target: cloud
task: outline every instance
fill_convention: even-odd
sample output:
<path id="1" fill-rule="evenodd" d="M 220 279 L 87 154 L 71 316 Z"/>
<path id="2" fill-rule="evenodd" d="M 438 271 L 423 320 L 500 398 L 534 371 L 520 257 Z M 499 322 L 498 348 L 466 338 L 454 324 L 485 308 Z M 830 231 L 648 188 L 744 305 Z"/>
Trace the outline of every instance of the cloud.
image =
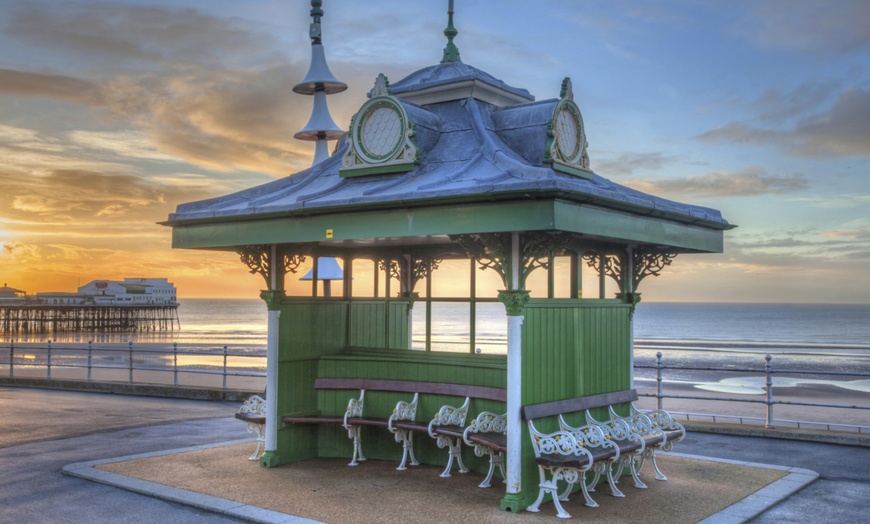
<path id="1" fill-rule="evenodd" d="M 165 194 L 157 187 L 151 186 L 136 176 L 121 174 L 110 174 L 84 171 L 58 170 L 44 176 L 37 177 L 25 182 L 12 177 L 5 177 L 0 173 L 0 198 L 11 212 L 18 211 L 30 216 L 44 216 L 54 218 L 59 214 L 70 218 L 96 216 L 104 209 L 111 206 L 121 206 L 129 208 L 165 203 Z"/>
<path id="2" fill-rule="evenodd" d="M 654 194 L 664 194 L 672 196 L 715 197 L 754 196 L 768 194 L 783 194 L 803 190 L 807 185 L 807 180 L 803 175 L 781 176 L 768 175 L 763 168 L 755 168 L 749 171 L 741 173 L 727 172 L 688 176 L 684 178 L 629 180 L 622 182 L 629 186 L 642 191 Z"/>
<path id="3" fill-rule="evenodd" d="M 256 30 L 253 24 L 237 18 L 218 18 L 190 8 L 185 9 L 116 4 L 100 2 L 59 5 L 48 5 L 37 2 L 20 2 L 12 6 L 5 31 L 6 35 L 31 45 L 50 49 L 98 63 L 108 60 L 124 62 L 129 67 L 138 64 L 160 64 L 166 61 L 177 61 L 210 64 L 226 63 L 243 57 L 248 61 L 270 59 L 278 46 L 274 38 Z"/>
<path id="4" fill-rule="evenodd" d="M 786 138 L 787 147 L 790 151 L 810 156 L 870 155 L 870 91 L 856 88 L 851 88 L 843 91 L 838 101 L 830 112 L 800 123 L 791 135 Z"/>
<path id="5" fill-rule="evenodd" d="M 697 139 L 707 142 L 721 141 L 744 144 L 752 143 L 764 145 L 775 145 L 789 153 L 801 156 L 810 157 L 870 156 L 870 120 L 866 115 L 870 114 L 870 91 L 858 88 L 850 88 L 842 91 L 834 106 L 828 111 L 817 116 L 806 118 L 798 122 L 789 130 L 764 129 L 753 127 L 744 123 L 732 122 L 699 135 Z"/>
<path id="6" fill-rule="evenodd" d="M 219 171 L 248 170 L 283 176 L 309 166 L 312 145 L 293 139 L 293 133 L 303 125 L 309 114 L 310 100 L 293 94 L 288 88 L 302 74 L 283 66 L 262 70 L 212 70 L 191 66 L 170 75 L 124 82 L 126 91 L 118 88 L 111 98 L 115 112 L 127 111 L 126 116 L 145 132 L 161 151 L 195 164 Z M 136 96 L 143 91 L 148 93 L 147 97 Z M 128 103 L 129 98 L 136 98 L 136 103 Z"/>
<path id="7" fill-rule="evenodd" d="M 639 153 L 628 152 L 622 153 L 615 157 L 605 154 L 604 160 L 596 159 L 593 166 L 596 172 L 600 173 L 607 177 L 631 174 L 638 170 L 647 170 L 656 171 L 673 162 L 673 158 L 664 156 L 661 152 Z"/>
<path id="8" fill-rule="evenodd" d="M 790 200 L 802 203 L 810 207 L 836 209 L 851 208 L 870 205 L 870 195 L 851 193 L 849 194 L 838 194 L 817 196 L 794 198 Z"/>
<path id="9" fill-rule="evenodd" d="M 750 105 L 761 120 L 778 122 L 817 112 L 823 105 L 828 103 L 836 93 L 840 84 L 832 82 L 806 82 L 790 92 L 784 92 L 778 89 L 769 89 Z"/>
<path id="10" fill-rule="evenodd" d="M 139 236 L 131 232 L 141 229 L 159 229 L 154 223 L 163 219 L 178 203 L 214 196 L 215 191 L 212 187 L 188 186 L 154 181 L 134 174 L 72 170 L 56 170 L 44 175 L 23 176 L 19 173 L 0 170 L 0 218 L 4 223 L 4 230 L 18 234 L 61 237 L 82 234 L 86 238 L 103 234 L 118 236 Z"/>
<path id="11" fill-rule="evenodd" d="M 88 81 L 64 75 L 34 73 L 5 69 L 0 69 L 0 94 L 34 97 L 45 97 L 65 100 L 87 105 L 99 105 L 102 101 L 102 96 L 98 85 Z"/>
<path id="12" fill-rule="evenodd" d="M 98 85 L 65 76 L 64 82 L 72 86 L 89 86 L 83 91 L 50 86 L 52 76 L 40 75 L 41 88 L 31 94 L 94 105 L 101 108 L 107 118 L 104 123 L 127 128 L 123 131 L 93 131 L 77 130 L 68 133 L 66 145 L 58 137 L 47 137 L 32 130 L 0 124 L 0 146 L 14 147 L 18 150 L 4 160 L 10 163 L 33 166 L 34 157 L 21 151 L 44 151 L 69 152 L 71 147 L 117 155 L 112 161 L 135 159 L 188 162 L 219 172 L 243 170 L 267 173 L 273 176 L 284 176 L 309 166 L 313 145 L 295 140 L 292 134 L 302 127 L 310 112 L 310 98 L 294 94 L 289 89 L 304 73 L 285 64 L 263 69 L 212 69 L 193 65 L 172 67 L 158 74 L 122 75 Z M 71 168 L 88 168 L 80 154 Z M 48 159 L 58 166 L 71 161 L 72 157 Z M 33 80 L 34 75 L 20 74 Z M 0 82 L 0 94 L 5 91 Z"/>
<path id="13" fill-rule="evenodd" d="M 796 2 L 792 0 L 764 0 L 751 3 L 748 16 L 741 20 L 735 31 L 738 35 L 744 36 L 763 48 L 769 48 L 812 52 L 820 55 L 852 53 L 865 49 L 870 45 L 870 4 L 864 0 L 839 0 L 835 2 Z"/>
<path id="14" fill-rule="evenodd" d="M 175 157 L 156 151 L 151 141 L 143 133 L 122 131 L 123 132 L 101 132 L 79 130 L 68 133 L 72 143 L 88 148 L 111 152 L 119 156 L 128 158 L 164 161 L 178 161 Z"/>

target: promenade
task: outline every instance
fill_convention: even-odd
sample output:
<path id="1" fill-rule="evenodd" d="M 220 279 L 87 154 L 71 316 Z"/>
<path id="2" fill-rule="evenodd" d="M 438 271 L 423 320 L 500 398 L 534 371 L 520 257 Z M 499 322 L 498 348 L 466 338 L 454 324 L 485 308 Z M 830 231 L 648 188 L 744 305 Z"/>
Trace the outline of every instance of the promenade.
<path id="1" fill-rule="evenodd" d="M 234 473 L 224 487 L 228 494 L 245 492 L 267 473 L 274 477 L 291 469 L 263 470 L 246 460 L 253 446 L 243 424 L 233 418 L 238 402 L 202 401 L 21 388 L 1 386 L 0 395 L 0 523 L 39 522 L 103 523 L 132 522 L 214 523 L 240 521 L 193 507 L 186 504 L 209 499 L 195 491 L 174 491 L 185 475 L 209 479 L 207 467 L 232 468 Z M 769 482 L 769 467 L 761 477 L 754 474 L 761 469 L 743 465 L 746 476 L 729 478 L 727 469 L 718 469 L 715 478 L 710 467 L 691 467 L 698 459 L 711 458 L 817 471 L 819 478 L 797 492 L 767 499 L 768 508 L 750 522 L 765 523 L 818 521 L 859 522 L 865 520 L 870 492 L 870 447 L 693 432 L 675 450 L 691 458 L 675 457 L 664 467 L 671 480 L 662 484 L 649 479 L 650 488 L 642 492 L 625 486 L 625 499 L 613 499 L 605 487 L 594 495 L 602 507 L 595 509 L 582 507 L 576 496 L 565 506 L 578 522 L 605 518 L 609 508 L 646 507 L 639 515 L 623 519 L 658 523 L 657 513 L 650 513 L 646 503 L 667 496 L 659 504 L 676 517 L 696 508 L 700 500 L 715 500 L 703 490 L 729 491 L 719 483 Z M 354 475 L 367 470 L 375 495 L 361 504 L 369 513 L 352 515 L 359 522 L 406 521 L 398 514 L 387 510 L 377 497 L 387 491 L 415 493 L 412 481 L 405 487 L 391 468 L 372 463 L 353 470 Z M 62 470 L 120 471 L 135 484 L 133 456 L 145 454 L 152 457 L 139 462 L 161 475 L 159 489 L 145 495 L 63 474 Z M 476 494 L 496 491 L 472 489 L 443 493 L 436 499 L 444 506 L 454 506 L 459 515 L 472 511 L 461 492 Z M 552 505 L 546 503 L 541 514 L 498 512 L 505 522 L 551 522 Z M 434 473 L 426 482 L 465 482 L 472 486 L 480 479 L 456 475 L 450 479 L 439 479 Z M 272 512 L 262 511 L 263 521 L 312 522 L 283 515 L 279 521 Z M 717 513 L 706 522 L 739 522 L 743 520 L 727 513 Z M 288 491 L 260 494 L 266 499 L 293 498 Z M 200 451 L 165 456 L 166 451 L 206 446 Z M 336 509 L 349 502 L 339 497 L 321 503 Z M 335 475 L 320 475 L 342 480 L 350 470 L 340 464 Z M 90 463 L 112 459 L 113 464 L 91 469 Z M 184 493 L 170 502 L 157 497 L 173 493 Z M 317 498 L 311 489 L 298 498 Z M 685 485 L 678 497 L 671 492 L 678 485 Z M 226 449 L 207 446 L 237 442 Z M 218 486 L 219 478 L 208 483 Z"/>

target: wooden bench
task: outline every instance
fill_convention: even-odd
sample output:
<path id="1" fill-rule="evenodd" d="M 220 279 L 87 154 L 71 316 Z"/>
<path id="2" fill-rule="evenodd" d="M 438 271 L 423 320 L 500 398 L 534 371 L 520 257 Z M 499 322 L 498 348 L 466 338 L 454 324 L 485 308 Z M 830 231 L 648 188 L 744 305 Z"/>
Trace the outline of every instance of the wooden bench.
<path id="1" fill-rule="evenodd" d="M 620 449 L 615 443 L 607 439 L 606 435 L 598 426 L 591 424 L 568 431 L 563 429 L 550 433 L 542 433 L 535 427 L 534 420 L 560 414 L 552 409 L 543 409 L 543 407 L 556 408 L 549 403 L 522 407 L 522 416 L 528 423 L 529 429 L 539 473 L 539 493 L 535 502 L 525 509 L 532 512 L 538 512 L 545 495 L 550 494 L 559 518 L 570 518 L 570 514 L 562 507 L 561 502 L 567 500 L 575 485 L 579 482 L 587 507 L 599 507 L 590 495 L 601 474 L 605 473 L 614 496 L 623 496 L 615 486 L 614 480 L 610 472 L 610 464 L 620 456 Z M 596 476 L 591 483 L 586 483 L 585 474 L 592 469 Z M 567 488 L 560 494 L 558 485 L 560 481 L 566 481 Z"/>
<path id="2" fill-rule="evenodd" d="M 286 423 L 340 423 L 348 432 L 348 436 L 353 442 L 354 451 L 350 466 L 357 466 L 358 462 L 366 460 L 362 452 L 361 431 L 362 426 L 385 427 L 394 434 L 397 442 L 403 445 L 403 455 L 398 470 L 405 470 L 408 464 L 413 465 L 419 464 L 413 452 L 413 435 L 417 432 L 426 432 L 437 441 L 439 448 L 448 448 L 448 464 L 440 476 L 449 478 L 454 460 L 458 463 L 460 473 L 468 471 L 462 462 L 460 445 L 463 437 L 464 424 L 471 398 L 506 401 L 505 390 L 491 387 L 429 382 L 379 379 L 322 377 L 315 379 L 314 389 L 360 389 L 359 398 L 350 398 L 344 417 L 311 415 L 299 416 L 285 416 L 280 419 Z M 388 418 L 364 416 L 364 404 L 365 392 L 370 390 L 398 392 L 414 396 L 410 401 L 400 400 Z M 416 421 L 416 413 L 420 394 L 452 396 L 466 399 L 462 406 L 443 405 L 430 422 Z"/>
<path id="3" fill-rule="evenodd" d="M 644 411 L 637 410 L 632 403 L 639 398 L 635 389 L 523 406 L 522 417 L 529 422 L 541 479 L 541 489 L 537 502 L 529 507 L 529 511 L 536 511 L 545 494 L 550 493 L 553 497 L 559 516 L 565 518 L 569 516 L 561 507 L 560 500 L 565 501 L 577 479 L 590 469 L 596 474 L 589 486 L 581 482 L 587 506 L 596 506 L 587 493 L 593 491 L 602 474 L 606 475 L 613 495 L 618 497 L 625 496 L 617 489 L 611 466 L 615 463 L 619 465 L 616 477 L 620 476 L 625 466 L 629 467 L 636 487 L 642 489 L 647 487 L 639 478 L 638 473 L 647 457 L 652 462 L 657 480 L 667 480 L 656 465 L 655 454 L 657 450 L 670 451 L 672 444 L 685 438 L 685 429 L 662 410 Z M 557 415 L 561 431 L 547 435 L 541 434 L 534 428 L 532 420 Z M 561 448 L 553 444 L 553 439 L 564 440 L 566 434 L 571 435 L 576 446 L 589 449 L 591 457 L 589 465 L 581 458 L 576 458 L 569 453 L 570 445 L 563 443 Z M 566 422 L 564 414 L 585 411 L 586 426 L 574 427 Z M 592 416 L 589 410 L 608 407 L 609 420 L 599 421 Z M 626 418 L 617 414 L 612 406 L 626 403 L 630 404 L 630 414 Z M 560 480 L 566 480 L 569 484 L 562 496 L 557 496 L 556 483 Z M 551 471 L 551 479 L 546 481 L 544 469 Z M 542 448 L 536 438 L 551 447 Z"/>
<path id="4" fill-rule="evenodd" d="M 248 459 L 254 461 L 259 459 L 260 453 L 265 443 L 264 431 L 266 422 L 266 401 L 261 397 L 257 395 L 252 395 L 243 404 L 239 410 L 235 415 L 236 418 L 246 423 L 248 432 L 253 433 L 257 432 L 257 446 L 254 452 Z"/>
<path id="5" fill-rule="evenodd" d="M 586 422 L 613 428 L 617 426 L 617 421 L 623 421 L 633 433 L 640 436 L 644 442 L 643 450 L 638 452 L 637 466 L 635 473 L 641 470 L 646 460 L 651 462 L 656 480 L 668 480 L 659 468 L 656 459 L 656 452 L 660 451 L 665 452 L 671 451 L 673 444 L 684 439 L 686 434 L 685 428 L 673 420 L 669 413 L 664 410 L 638 410 L 633 403 L 639 398 L 635 389 L 605 394 L 592 398 L 599 404 L 586 409 Z M 590 413 L 589 408 L 607 406 L 610 419 L 602 422 L 595 420 Z M 629 415 L 624 417 L 617 414 L 614 409 L 615 404 L 629 404 Z M 622 470 L 621 464 L 620 475 Z"/>

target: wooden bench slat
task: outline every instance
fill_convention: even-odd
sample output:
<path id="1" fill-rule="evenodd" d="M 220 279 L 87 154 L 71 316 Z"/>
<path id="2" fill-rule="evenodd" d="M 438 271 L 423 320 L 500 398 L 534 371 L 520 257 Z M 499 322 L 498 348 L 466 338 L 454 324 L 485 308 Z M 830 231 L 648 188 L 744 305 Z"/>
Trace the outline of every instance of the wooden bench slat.
<path id="1" fill-rule="evenodd" d="M 477 444 L 485 446 L 503 453 L 506 453 L 507 449 L 507 440 L 506 435 L 498 433 L 468 433 L 468 441 Z"/>
<path id="2" fill-rule="evenodd" d="M 333 416 L 283 416 L 281 418 L 282 422 L 289 423 L 343 423 L 344 421 L 343 417 Z"/>
<path id="3" fill-rule="evenodd" d="M 428 394 L 436 394 L 463 397 L 469 397 L 506 402 L 506 390 L 501 388 L 471 385 L 399 380 L 359 378 L 318 377 L 314 383 L 314 389 L 360 389 L 382 391 L 405 392 Z"/>
<path id="4" fill-rule="evenodd" d="M 612 405 L 637 401 L 639 397 L 635 389 L 620 391 L 588 396 L 534 404 L 523 406 L 521 410 L 523 420 L 530 420 L 567 413 L 580 411 Z"/>
<path id="5" fill-rule="evenodd" d="M 590 462 L 588 456 L 566 455 L 543 455 L 535 458 L 535 464 L 551 467 L 568 467 L 585 468 Z"/>
<path id="6" fill-rule="evenodd" d="M 250 413 L 236 413 L 234 418 L 247 422 L 255 424 L 265 424 L 267 418 L 263 415 L 258 415 Z"/>
<path id="7" fill-rule="evenodd" d="M 388 421 L 385 419 L 379 419 L 364 417 L 349 417 L 347 421 L 349 425 L 361 425 L 381 427 L 388 427 Z"/>

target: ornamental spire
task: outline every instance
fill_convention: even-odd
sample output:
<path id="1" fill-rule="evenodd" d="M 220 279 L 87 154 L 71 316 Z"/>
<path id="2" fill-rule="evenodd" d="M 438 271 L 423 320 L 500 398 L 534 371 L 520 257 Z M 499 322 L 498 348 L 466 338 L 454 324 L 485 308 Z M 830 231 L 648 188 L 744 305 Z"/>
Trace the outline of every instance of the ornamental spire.
<path id="1" fill-rule="evenodd" d="M 309 34 L 312 44 L 312 57 L 310 67 L 304 80 L 292 88 L 295 93 L 314 96 L 313 110 L 310 119 L 304 128 L 295 134 L 294 138 L 302 140 L 315 141 L 315 153 L 312 165 L 316 165 L 330 156 L 327 142 L 341 137 L 345 133 L 332 119 L 327 106 L 326 96 L 346 90 L 348 86 L 335 78 L 328 67 L 322 42 L 321 19 L 324 14 L 322 8 L 322 0 L 310 0 L 311 8 L 310 15 L 312 19 L 309 30 Z"/>
<path id="2" fill-rule="evenodd" d="M 453 38 L 458 35 L 458 31 L 454 28 L 453 24 L 454 4 L 454 0 L 449 0 L 448 13 L 448 25 L 443 34 L 447 37 L 448 41 L 447 45 L 444 49 L 444 53 L 441 63 L 454 62 L 461 62 L 460 55 L 458 48 L 453 42 Z"/>

